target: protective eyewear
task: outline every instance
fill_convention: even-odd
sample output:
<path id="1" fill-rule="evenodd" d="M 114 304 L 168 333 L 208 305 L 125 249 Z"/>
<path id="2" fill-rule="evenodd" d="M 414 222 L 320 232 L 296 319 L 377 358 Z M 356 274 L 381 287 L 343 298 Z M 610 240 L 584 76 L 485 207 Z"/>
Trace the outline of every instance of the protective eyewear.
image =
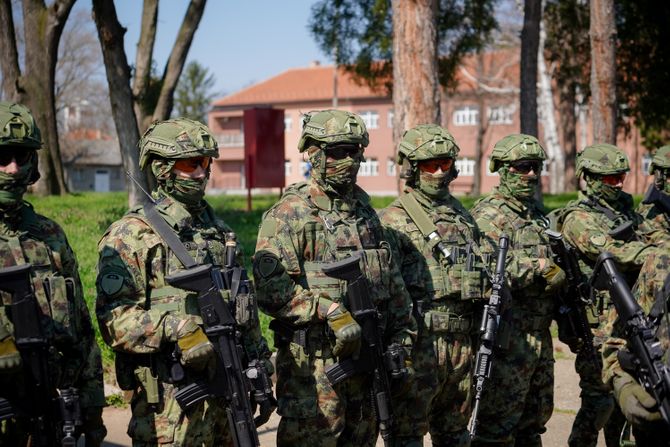
<path id="1" fill-rule="evenodd" d="M 451 168 L 453 166 L 454 160 L 450 158 L 446 159 L 439 159 L 423 161 L 418 163 L 419 169 L 425 172 L 432 173 L 430 174 L 437 172 L 438 169 L 440 169 L 444 172 L 448 172 Z"/>
<path id="2" fill-rule="evenodd" d="M 605 175 L 601 176 L 601 179 L 604 184 L 611 186 L 616 186 L 623 183 L 626 177 L 626 173 L 620 173 L 618 174 L 613 174 Z"/>
<path id="3" fill-rule="evenodd" d="M 10 150 L 4 150 L 0 151 L 0 166 L 6 167 L 14 161 L 15 161 L 17 165 L 21 166 L 27 163 L 33 155 L 34 151 L 30 150 L 20 149 Z"/>
<path id="4" fill-rule="evenodd" d="M 195 158 L 181 159 L 177 159 L 173 167 L 179 170 L 186 173 L 191 173 L 195 171 L 201 166 L 205 171 L 209 166 L 211 161 L 211 157 L 193 157 Z"/>
<path id="5" fill-rule="evenodd" d="M 359 145 L 345 144 L 340 144 L 338 145 L 330 145 L 326 146 L 325 150 L 326 156 L 335 160 L 341 160 L 348 157 L 353 158 L 357 157 L 362 151 Z"/>
<path id="6" fill-rule="evenodd" d="M 528 174 L 532 171 L 536 174 L 540 173 L 542 169 L 542 162 L 538 161 L 531 161 L 526 160 L 522 161 L 513 162 L 510 166 L 518 173 L 523 174 Z"/>

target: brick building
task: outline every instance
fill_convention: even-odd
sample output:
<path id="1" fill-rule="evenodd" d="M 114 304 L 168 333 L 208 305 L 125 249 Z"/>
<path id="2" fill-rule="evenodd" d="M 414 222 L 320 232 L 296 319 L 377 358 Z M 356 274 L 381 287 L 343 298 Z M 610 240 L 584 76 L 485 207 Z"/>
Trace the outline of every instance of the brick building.
<path id="1" fill-rule="evenodd" d="M 307 162 L 296 149 L 301 129 L 301 114 L 311 110 L 331 108 L 335 102 L 338 108 L 359 114 L 365 120 L 370 136 L 370 144 L 365 152 L 366 162 L 361 165 L 358 178 L 359 185 L 369 193 L 375 195 L 396 195 L 397 189 L 395 150 L 392 141 L 393 100 L 383 89 L 377 90 L 356 83 L 349 74 L 332 66 L 324 66 L 314 63 L 311 67 L 291 69 L 225 97 L 214 101 L 208 117 L 208 124 L 219 141 L 220 156 L 214 163 L 209 185 L 213 193 L 221 190 L 240 192 L 246 188 L 244 174 L 244 142 L 243 113 L 245 109 L 256 107 L 269 107 L 285 110 L 285 185 L 303 180 Z M 458 195 L 472 192 L 477 149 L 481 147 L 481 192 L 489 192 L 497 183 L 496 175 L 488 173 L 488 158 L 494 143 L 506 135 L 519 131 L 519 50 L 514 48 L 466 58 L 457 71 L 456 89 L 443 93 L 441 104 L 442 125 L 450 130 L 461 150 L 457 165 L 460 175 L 452 184 L 452 190 Z M 632 167 L 625 186 L 628 191 L 642 193 L 650 182 L 646 172 L 648 157 L 646 150 L 639 145 L 637 134 L 634 129 L 630 138 L 619 137 L 619 145 L 627 150 Z M 591 143 L 588 111 L 584 110 L 577 130 L 579 148 Z M 543 176 L 544 191 L 548 190 L 548 175 L 546 171 Z"/>

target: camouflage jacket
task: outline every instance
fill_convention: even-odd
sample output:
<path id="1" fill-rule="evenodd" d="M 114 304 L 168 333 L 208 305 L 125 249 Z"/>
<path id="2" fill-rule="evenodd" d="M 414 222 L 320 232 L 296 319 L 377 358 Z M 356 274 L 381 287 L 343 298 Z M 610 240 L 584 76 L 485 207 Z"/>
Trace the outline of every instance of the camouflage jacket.
<path id="1" fill-rule="evenodd" d="M 391 255 L 393 250 L 366 193 L 356 186 L 351 201 L 330 198 L 315 182 L 292 184 L 276 204 L 264 214 L 260 227 L 255 256 L 264 251 L 274 254 L 279 260 L 279 264 L 272 269 L 254 270 L 259 306 L 266 313 L 286 324 L 300 326 L 324 323 L 326 309 L 319 309 L 319 298 L 323 297 L 338 302 L 345 300 L 346 282 L 327 277 L 322 271 L 323 264 L 342 259 L 356 251 L 363 250 L 365 271 L 373 297 L 373 301 L 382 315 L 382 327 L 388 342 L 396 341 L 407 346 L 416 330 L 416 324 L 411 314 L 411 300 L 404 287 L 398 268 Z"/>
<path id="2" fill-rule="evenodd" d="M 607 251 L 613 254 L 618 267 L 625 274 L 636 275 L 645 259 L 654 248 L 647 241 L 653 231 L 633 209 L 631 196 L 624 193 L 615 208 L 603 200 L 598 200 L 596 207 L 584 193 L 580 192 L 577 199 L 568 203 L 565 208 L 557 211 L 557 229 L 562 232 L 567 242 L 571 244 L 578 252 L 583 273 L 590 276 L 596 260 L 602 252 Z M 631 222 L 633 231 L 629 238 L 625 240 L 615 237 L 609 233 L 624 222 Z"/>
<path id="3" fill-rule="evenodd" d="M 159 374 L 169 374 L 163 367 L 174 345 L 177 329 L 172 325 L 180 319 L 191 319 L 201 324 L 197 302 L 197 294 L 168 285 L 164 277 L 185 268 L 164 241 L 152 228 L 144 216 L 142 206 L 132 210 L 109 227 L 99 243 L 99 252 L 96 311 L 103 339 L 118 353 L 134 355 L 147 354 L 160 354 L 153 359 L 163 359 L 159 364 Z M 179 203 L 164 196 L 155 208 L 177 234 L 192 257 L 199 263 L 210 263 L 216 267 L 225 267 L 225 235 L 232 230 L 214 215 L 212 208 L 207 205 L 199 215 L 193 215 Z M 246 354 L 266 360 L 271 354 L 261 334 L 258 319 L 248 323 L 243 335 Z M 161 377 L 164 382 L 168 377 Z"/>
<path id="4" fill-rule="evenodd" d="M 645 259 L 637 281 L 632 291 L 634 297 L 645 313 L 650 316 L 657 325 L 656 335 L 661 343 L 661 349 L 665 353 L 664 364 L 667 364 L 670 345 L 670 339 L 667 296 L 663 296 L 662 292 L 665 280 L 670 271 L 670 245 L 664 245 Z M 615 307 L 611 306 L 607 314 L 607 323 L 604 329 L 609 336 L 602 347 L 603 365 L 602 373 L 603 381 L 611 387 L 615 376 L 624 377 L 629 374 L 622 369 L 617 357 L 618 351 L 626 348 L 627 341 L 621 337 L 622 329 Z"/>
<path id="5" fill-rule="evenodd" d="M 474 307 L 473 299 L 483 299 L 485 283 L 484 262 L 479 253 L 480 235 L 478 227 L 470 213 L 451 195 L 439 202 L 434 202 L 419 191 L 408 187 L 404 193 L 413 197 L 427 217 L 433 222 L 441 240 L 449 250 L 452 255 L 447 259 L 440 251 L 431 247 L 426 238 L 412 218 L 403 201 L 399 198 L 380 212 L 380 219 L 397 241 L 399 262 L 404 282 L 415 304 L 421 312 L 433 308 L 456 313 L 460 315 L 471 313 Z M 492 251 L 491 245 L 486 243 L 486 252 Z"/>
<path id="6" fill-rule="evenodd" d="M 50 372 L 58 388 L 76 387 L 79 391 L 81 407 L 99 407 L 105 405 L 101 359 L 90 317 L 85 301 L 76 258 L 62 229 L 53 221 L 36 213 L 30 204 L 24 203 L 17 220 L 12 223 L 0 220 L 0 266 L 5 267 L 28 263 L 33 265 L 32 280 L 36 298 L 45 317 L 41 323 L 46 337 L 53 348 L 50 352 Z M 24 382 L 26 374 L 3 374 L 0 380 L 4 398 L 20 400 L 29 384 Z M 0 324 L 4 324 L 9 333 L 13 333 L 13 326 L 7 313 L 11 302 L 11 295 L 0 291 L 4 306 L 0 311 Z"/>
<path id="7" fill-rule="evenodd" d="M 548 222 L 543 212 L 535 202 L 522 202 L 512 196 L 504 195 L 496 188 L 492 194 L 477 201 L 471 211 L 481 231 L 492 240 L 497 242 L 503 233 L 510 238 L 510 243 L 506 268 L 506 279 L 512 293 L 512 313 L 516 324 L 523 326 L 530 317 L 535 317 L 534 327 L 549 327 L 554 306 L 553 296 L 544 292 L 546 281 L 542 276 L 543 270 L 538 259 L 545 259 L 545 269 L 553 264 L 552 255 L 548 238 L 545 232 L 548 227 Z"/>
<path id="8" fill-rule="evenodd" d="M 641 216 L 652 231 L 652 235 L 645 235 L 646 239 L 652 242 L 660 242 L 660 240 L 665 240 L 670 239 L 670 215 L 662 210 L 658 205 L 651 203 L 648 204 L 640 203 L 636 209 L 636 213 Z"/>

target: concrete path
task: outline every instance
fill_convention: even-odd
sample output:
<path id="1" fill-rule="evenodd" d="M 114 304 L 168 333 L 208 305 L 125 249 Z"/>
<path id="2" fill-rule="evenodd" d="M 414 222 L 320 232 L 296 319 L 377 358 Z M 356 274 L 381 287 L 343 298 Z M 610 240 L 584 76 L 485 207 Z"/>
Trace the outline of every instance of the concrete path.
<path id="1" fill-rule="evenodd" d="M 555 386 L 554 390 L 555 408 L 547 427 L 547 431 L 542 437 L 544 447 L 563 447 L 567 445 L 567 441 L 575 415 L 580 403 L 578 381 L 578 377 L 574 370 L 574 355 L 570 353 L 566 345 L 556 341 Z M 130 413 L 128 409 L 106 408 L 104 412 L 104 420 L 108 430 L 108 435 L 103 445 L 110 447 L 131 446 L 131 441 L 126 432 Z M 276 429 L 280 418 L 275 413 L 267 424 L 259 429 L 259 435 L 261 446 L 275 447 Z M 598 447 L 605 447 L 604 439 L 601 433 Z M 425 447 L 431 445 L 429 435 L 424 442 Z M 383 447 L 381 439 L 377 443 L 377 447 Z"/>

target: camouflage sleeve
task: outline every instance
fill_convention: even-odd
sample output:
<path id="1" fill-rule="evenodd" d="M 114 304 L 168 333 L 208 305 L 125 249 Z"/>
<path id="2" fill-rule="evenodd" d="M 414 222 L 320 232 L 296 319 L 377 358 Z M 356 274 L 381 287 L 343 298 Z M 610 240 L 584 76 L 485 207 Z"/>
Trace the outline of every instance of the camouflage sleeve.
<path id="1" fill-rule="evenodd" d="M 512 290 L 520 290 L 536 284 L 542 277 L 542 271 L 538 257 L 530 256 L 528 252 L 522 249 L 516 249 L 510 248 L 508 252 L 505 271 L 507 280 Z M 504 234 L 511 238 L 514 237 L 514 229 L 504 224 L 508 221 L 501 213 L 500 209 L 495 207 L 476 207 L 472 212 L 484 240 L 489 244 L 495 244 L 495 250 L 496 252 L 500 237 Z M 553 262 L 550 258 L 546 258 L 544 269 L 548 265 Z"/>
<path id="2" fill-rule="evenodd" d="M 600 254 L 606 251 L 612 253 L 619 268 L 623 271 L 636 270 L 640 268 L 646 257 L 655 250 L 654 246 L 643 242 L 635 241 L 628 242 L 617 240 L 610 236 L 607 231 L 603 231 L 603 226 L 592 214 L 582 210 L 575 210 L 566 215 L 562 228 L 565 239 L 584 256 L 594 263 Z"/>
<path id="3" fill-rule="evenodd" d="M 103 338 L 113 349 L 136 354 L 156 353 L 160 350 L 162 340 L 175 336 L 176 325 L 165 323 L 171 320 L 169 311 L 149 308 L 147 300 L 148 274 L 147 270 L 155 262 L 160 262 L 162 246 L 157 236 L 142 222 L 136 219 L 124 219 L 112 225 L 99 244 L 98 273 L 96 283 L 97 292 L 96 313 Z"/>
<path id="4" fill-rule="evenodd" d="M 602 345 L 602 359 L 603 361 L 602 376 L 603 381 L 611 390 L 614 377 L 626 374 L 619 363 L 617 356 L 618 352 L 626 346 L 626 340 L 613 335 L 613 327 L 617 317 L 616 309 L 612 306 L 607 312 L 607 318 L 605 328 L 605 333 L 609 335 Z"/>
<path id="5" fill-rule="evenodd" d="M 310 290 L 302 286 L 299 282 L 302 272 L 300 265 L 302 243 L 297 233 L 291 226 L 291 213 L 300 213 L 289 206 L 281 207 L 281 202 L 279 208 L 273 208 L 265 215 L 260 227 L 253 261 L 258 303 L 260 310 L 275 318 L 287 320 L 295 324 L 306 324 L 313 320 L 317 313 L 319 297 L 314 295 Z M 320 316 L 325 319 L 325 310 Z M 288 209 L 284 213 L 281 208 Z"/>
<path id="6" fill-rule="evenodd" d="M 63 231 L 57 226 L 55 244 L 51 244 L 59 254 L 63 269 L 63 275 L 72 279 L 74 283 L 74 317 L 78 322 L 77 326 L 79 330 L 79 346 L 74 352 L 78 352 L 79 362 L 82 366 L 75 380 L 74 386 L 78 388 L 82 408 L 105 406 L 105 402 L 101 354 L 95 338 L 95 333 L 91 321 L 90 314 L 84 296 L 83 289 L 78 270 L 78 263 L 75 254 L 71 248 Z"/>
<path id="7" fill-rule="evenodd" d="M 639 216 L 640 220 L 638 227 L 638 232 L 647 243 L 662 243 L 668 240 L 668 236 L 670 235 L 670 221 L 667 217 L 666 214 L 659 210 L 655 205 L 640 203 L 636 211 L 637 216 Z"/>

